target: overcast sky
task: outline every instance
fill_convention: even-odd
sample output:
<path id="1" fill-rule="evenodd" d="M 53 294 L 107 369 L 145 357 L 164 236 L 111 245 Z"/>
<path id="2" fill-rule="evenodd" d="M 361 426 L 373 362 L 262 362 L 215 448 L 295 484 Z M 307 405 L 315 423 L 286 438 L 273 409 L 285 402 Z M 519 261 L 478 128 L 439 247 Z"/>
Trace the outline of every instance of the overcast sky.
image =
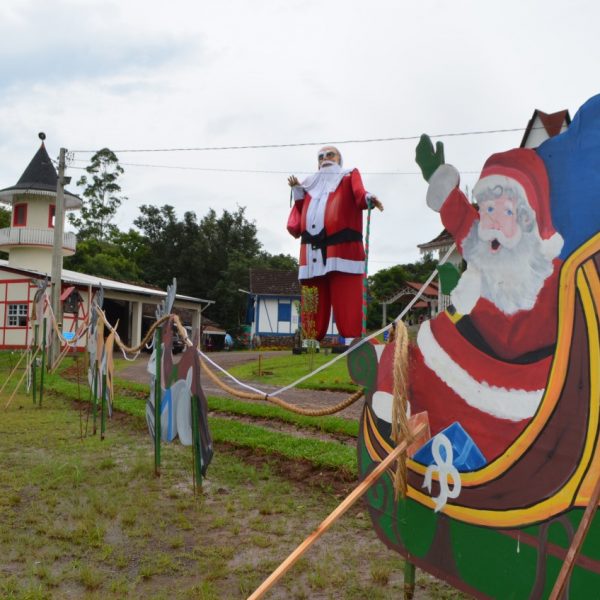
<path id="1" fill-rule="evenodd" d="M 462 184 L 472 187 L 487 155 L 519 145 L 527 122 L 536 108 L 549 113 L 568 108 L 572 116 L 587 99 L 600 92 L 600 35 L 600 6 L 596 1 L 518 0 L 321 1 L 303 0 L 162 1 L 146 0 L 3 0 L 0 6 L 0 188 L 15 184 L 39 146 L 38 131 L 46 132 L 49 155 L 57 158 L 60 146 L 76 153 L 67 174 L 77 180 L 94 150 L 106 147 L 116 150 L 204 148 L 229 146 L 318 143 L 293 147 L 207 151 L 117 152 L 126 172 L 120 184 L 128 198 L 118 213 L 117 226 L 128 230 L 141 204 L 172 204 L 180 215 L 191 209 L 201 218 L 207 211 L 245 207 L 267 252 L 297 254 L 298 244 L 285 230 L 289 206 L 287 175 L 313 172 L 319 143 L 522 128 L 514 132 L 434 138 L 444 141 L 446 160 L 463 172 Z M 416 245 L 431 239 L 441 231 L 439 216 L 425 207 L 426 186 L 413 159 L 416 139 L 406 140 L 339 144 L 346 167 L 359 167 L 368 190 L 378 195 L 386 207 L 383 214 L 375 211 L 372 217 L 369 273 L 420 258 Z"/>

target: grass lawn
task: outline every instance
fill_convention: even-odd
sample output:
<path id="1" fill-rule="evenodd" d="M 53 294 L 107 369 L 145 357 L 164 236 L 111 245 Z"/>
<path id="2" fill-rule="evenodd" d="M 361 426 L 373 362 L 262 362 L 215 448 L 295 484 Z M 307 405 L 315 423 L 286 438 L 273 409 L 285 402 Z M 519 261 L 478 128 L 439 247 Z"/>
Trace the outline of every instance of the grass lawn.
<path id="1" fill-rule="evenodd" d="M 76 411 L 73 400 L 88 400 L 88 388 L 57 374 L 48 376 L 42 408 L 33 405 L 31 395 L 17 394 L 7 410 L 4 406 L 18 378 L 14 377 L 0 397 L 0 599 L 76 598 L 195 598 L 207 600 L 246 598 L 342 500 L 327 483 L 328 474 L 341 471 L 350 481 L 356 474 L 356 450 L 340 443 L 305 438 L 234 420 L 236 416 L 285 421 L 301 431 L 308 428 L 356 436 L 357 424 L 336 417 L 306 418 L 266 404 L 209 397 L 209 423 L 215 443 L 215 455 L 200 495 L 193 495 L 191 449 L 176 443 L 163 445 L 161 478 L 153 476 L 153 446 L 143 419 L 148 386 L 116 380 L 115 417 L 109 421 L 105 441 L 92 434 L 85 403 Z M 271 599 L 341 598 L 374 600 L 403 597 L 402 559 L 378 541 L 364 506 L 360 501 L 301 559 L 267 597 Z M 464 598 L 457 592 L 423 574 L 418 574 L 415 599 Z M 281 477 L 281 464 L 305 465 L 321 479 Z M 0 386 L 17 357 L 8 353 L 0 353 Z"/>
<path id="2" fill-rule="evenodd" d="M 278 356 L 269 356 L 260 359 L 260 366 L 258 360 L 233 367 L 227 370 L 237 378 L 244 381 L 254 381 L 279 386 L 284 386 L 310 373 L 315 369 L 326 363 L 330 362 L 336 355 L 317 353 L 313 355 L 314 363 L 313 369 L 310 368 L 309 358 L 306 354 L 295 355 L 290 352 L 283 352 Z M 350 379 L 346 364 L 346 356 L 309 379 L 299 384 L 298 388 L 322 390 L 332 390 L 354 392 L 359 388 Z"/>
<path id="3" fill-rule="evenodd" d="M 104 442 L 97 436 L 80 436 L 84 426 L 81 413 L 57 395 L 48 394 L 42 408 L 34 407 L 29 396 L 18 395 L 3 414 L 0 426 L 0 506 L 3 526 L 0 530 L 0 597 L 19 599 L 56 598 L 108 598 L 231 599 L 247 597 L 340 501 L 333 494 L 283 479 L 272 472 L 268 458 L 253 467 L 216 446 L 216 453 L 200 496 L 193 496 L 191 481 L 191 451 L 176 443 L 164 446 L 161 478 L 154 477 L 151 439 L 138 418 L 113 419 Z M 381 599 L 402 597 L 402 560 L 379 543 L 362 506 L 350 512 L 324 536 L 274 589 L 268 598 L 358 598 Z M 420 586 L 430 585 L 428 578 L 420 578 Z"/>

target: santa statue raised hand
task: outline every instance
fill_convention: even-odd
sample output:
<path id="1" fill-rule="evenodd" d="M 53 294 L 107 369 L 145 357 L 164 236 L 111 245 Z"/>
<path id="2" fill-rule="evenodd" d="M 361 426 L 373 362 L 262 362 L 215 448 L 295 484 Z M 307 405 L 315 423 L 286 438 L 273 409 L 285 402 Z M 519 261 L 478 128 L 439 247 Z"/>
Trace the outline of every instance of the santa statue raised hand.
<path id="1" fill-rule="evenodd" d="M 468 266 L 451 295 L 452 304 L 448 310 L 421 326 L 411 358 L 411 408 L 413 412 L 428 411 L 433 435 L 456 420 L 466 429 L 489 461 L 495 458 L 521 431 L 537 410 L 545 388 L 556 341 L 559 268 L 562 261 L 558 259 L 563 242 L 551 222 L 549 183 L 544 163 L 534 150 L 520 148 L 492 155 L 486 162 L 474 191 L 478 209 L 471 204 L 460 189 L 458 172 L 453 166 L 444 164 L 441 148 L 435 151 L 425 135 L 417 148 L 417 160 L 428 182 L 427 205 L 440 213 L 444 226 L 452 235 Z"/>
<path id="2" fill-rule="evenodd" d="M 351 338 L 360 336 L 362 328 L 362 290 L 365 267 L 365 254 L 362 235 L 362 211 L 369 208 L 369 204 L 383 211 L 383 206 L 377 198 L 365 190 L 358 169 L 343 169 L 342 157 L 338 149 L 327 145 L 318 152 L 318 171 L 301 183 L 295 176 L 288 177 L 288 184 L 292 187 L 294 203 L 288 222 L 288 231 L 295 237 L 301 239 L 299 278 L 303 286 L 318 288 L 318 305 L 315 319 L 316 339 L 321 340 L 327 333 L 332 308 L 337 329 L 342 336 Z"/>

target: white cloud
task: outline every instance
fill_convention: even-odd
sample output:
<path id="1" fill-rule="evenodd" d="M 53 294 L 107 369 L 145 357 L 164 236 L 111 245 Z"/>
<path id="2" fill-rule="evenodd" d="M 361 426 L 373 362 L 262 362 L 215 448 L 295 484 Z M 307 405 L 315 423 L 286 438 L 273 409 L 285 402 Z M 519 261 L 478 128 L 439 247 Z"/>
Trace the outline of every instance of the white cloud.
<path id="1" fill-rule="evenodd" d="M 198 147 L 344 140 L 524 127 L 535 108 L 551 112 L 568 107 L 572 116 L 582 103 L 600 90 L 593 76 L 599 63 L 600 44 L 595 29 L 600 9 L 590 2 L 571 2 L 568 12 L 558 0 L 492 4 L 475 0 L 405 2 L 348 0 L 275 2 L 233 0 L 220 3 L 86 0 L 53 2 L 8 0 L 0 8 L 0 47 L 4 56 L 0 70 L 0 188 L 15 183 L 38 147 L 37 131 L 46 131 L 50 156 L 57 156 L 60 145 L 72 150 Z M 181 216 L 185 210 L 196 210 L 200 217 L 210 208 L 232 210 L 246 205 L 248 218 L 256 221 L 260 238 L 267 251 L 297 253 L 297 243 L 284 231 L 290 200 L 285 175 L 314 169 L 316 147 L 291 148 L 204 152 L 121 153 L 121 162 L 178 167 L 275 171 L 284 173 L 234 173 L 127 166 L 122 188 L 129 199 L 117 218 L 121 228 L 131 225 L 140 204 L 172 204 Z M 386 212 L 373 214 L 369 272 L 419 257 L 416 244 L 433 239 L 441 229 L 439 218 L 424 206 L 425 183 L 419 175 L 375 175 L 382 171 L 418 172 L 413 158 L 416 140 L 340 145 L 347 165 L 361 168 L 366 185 L 384 201 Z M 445 138 L 446 158 L 463 172 L 463 183 L 472 187 L 487 155 L 519 144 L 522 132 Z M 73 167 L 83 167 L 90 154 L 77 154 Z"/>

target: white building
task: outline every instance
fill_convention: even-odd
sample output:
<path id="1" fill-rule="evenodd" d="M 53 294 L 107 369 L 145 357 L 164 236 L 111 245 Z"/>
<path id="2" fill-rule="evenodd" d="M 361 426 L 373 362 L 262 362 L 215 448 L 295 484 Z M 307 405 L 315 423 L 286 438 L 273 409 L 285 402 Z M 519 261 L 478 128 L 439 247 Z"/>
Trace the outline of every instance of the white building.
<path id="1" fill-rule="evenodd" d="M 36 289 L 35 280 L 51 278 L 57 179 L 57 173 L 42 141 L 41 146 L 17 183 L 13 186 L 0 190 L 0 201 L 11 206 L 11 226 L 0 230 L 0 250 L 10 253 L 8 261 L 0 259 L 0 348 L 25 348 L 31 343 L 32 329 L 30 325 L 33 299 Z M 104 308 L 109 322 L 115 324 L 118 320 L 118 332 L 122 340 L 130 346 L 138 345 L 142 337 L 142 314 L 152 312 L 165 296 L 167 292 L 147 287 L 129 284 L 67 270 L 62 270 L 61 299 L 63 303 L 63 332 L 76 332 L 89 314 L 92 299 L 101 285 L 104 289 Z M 178 295 L 175 302 L 175 310 L 182 309 L 191 317 L 191 326 L 200 327 L 201 313 L 212 301 Z M 73 255 L 76 249 L 76 235 L 70 231 L 63 234 L 62 256 Z M 79 197 L 65 190 L 65 211 L 81 208 L 81 201 Z M 81 338 L 79 348 L 83 350 L 88 340 Z"/>
<path id="2" fill-rule="evenodd" d="M 299 305 L 301 297 L 301 290 L 297 271 L 293 271 L 270 269 L 250 269 L 250 280 L 249 305 L 247 321 L 251 326 L 251 337 L 259 336 L 263 343 L 267 340 L 271 340 L 276 343 L 285 337 L 291 338 L 300 326 L 299 311 Z M 338 331 L 333 316 L 331 316 L 326 336 L 338 336 Z"/>

